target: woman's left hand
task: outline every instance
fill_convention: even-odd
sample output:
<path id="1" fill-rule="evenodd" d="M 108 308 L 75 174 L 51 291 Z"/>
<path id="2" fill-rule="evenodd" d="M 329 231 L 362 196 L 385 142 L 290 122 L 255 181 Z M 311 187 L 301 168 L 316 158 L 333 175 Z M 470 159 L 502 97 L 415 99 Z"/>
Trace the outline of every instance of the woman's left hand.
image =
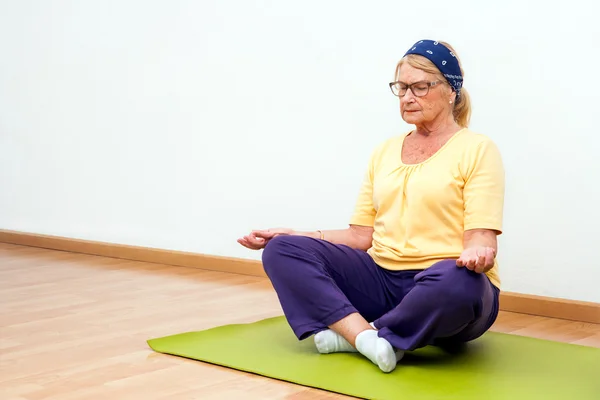
<path id="1" fill-rule="evenodd" d="M 494 265 L 496 253 L 493 247 L 475 246 L 470 248 L 465 249 L 456 263 L 458 267 L 465 267 L 477 273 L 483 273 L 489 271 Z"/>

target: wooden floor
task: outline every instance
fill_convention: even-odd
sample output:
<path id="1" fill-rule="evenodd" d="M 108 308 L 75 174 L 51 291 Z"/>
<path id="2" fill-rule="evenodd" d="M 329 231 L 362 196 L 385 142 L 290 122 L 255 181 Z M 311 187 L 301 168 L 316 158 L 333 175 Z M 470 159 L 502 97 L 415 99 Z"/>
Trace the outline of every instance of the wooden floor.
<path id="1" fill-rule="evenodd" d="M 253 321 L 282 314 L 275 294 L 265 278 L 211 272 L 195 269 L 127 261 L 4 244 L 0 243 L 0 399 L 59 400 L 87 399 L 341 399 L 346 397 L 205 364 L 151 352 L 146 343 L 146 339 L 187 331 L 198 330 L 224 324 Z M 590 346 L 600 347 L 600 325 L 582 323 L 502 312 L 492 330 Z"/>

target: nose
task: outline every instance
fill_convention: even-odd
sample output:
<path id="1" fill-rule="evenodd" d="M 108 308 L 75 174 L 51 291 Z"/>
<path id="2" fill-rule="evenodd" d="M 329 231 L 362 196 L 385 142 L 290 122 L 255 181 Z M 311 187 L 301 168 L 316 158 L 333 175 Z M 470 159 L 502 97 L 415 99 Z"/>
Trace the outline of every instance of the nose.
<path id="1" fill-rule="evenodd" d="M 403 94 L 405 95 L 400 97 L 401 101 L 406 103 L 415 101 L 415 97 L 413 93 L 411 88 L 408 88 L 405 94 Z"/>

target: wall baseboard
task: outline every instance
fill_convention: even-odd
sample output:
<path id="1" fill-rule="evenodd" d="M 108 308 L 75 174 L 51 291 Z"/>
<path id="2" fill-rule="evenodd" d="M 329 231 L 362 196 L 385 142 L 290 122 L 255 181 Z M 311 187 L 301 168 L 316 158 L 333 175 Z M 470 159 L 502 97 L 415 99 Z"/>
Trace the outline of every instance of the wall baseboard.
<path id="1" fill-rule="evenodd" d="M 167 250 L 76 239 L 5 230 L 0 230 L 0 242 L 63 251 L 138 261 L 194 268 L 262 277 L 266 277 L 260 261 Z M 500 310 L 583 322 L 600 324 L 600 303 L 586 302 L 508 292 L 502 292 L 500 300 Z"/>
<path id="2" fill-rule="evenodd" d="M 117 244 L 30 233 L 5 230 L 0 230 L 0 242 L 62 251 L 137 261 L 203 269 L 208 270 L 256 276 L 265 276 L 261 261 L 225 257 L 186 252 Z"/>

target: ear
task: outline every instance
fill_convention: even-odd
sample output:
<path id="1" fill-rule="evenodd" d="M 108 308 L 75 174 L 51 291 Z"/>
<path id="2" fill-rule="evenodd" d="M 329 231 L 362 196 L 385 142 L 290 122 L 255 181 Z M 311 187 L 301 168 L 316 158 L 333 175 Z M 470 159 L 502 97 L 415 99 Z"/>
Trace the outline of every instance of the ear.
<path id="1" fill-rule="evenodd" d="M 456 91 L 452 90 L 450 94 L 450 98 L 449 103 L 451 104 L 455 104 L 456 102 L 456 98 L 457 96 Z"/>

